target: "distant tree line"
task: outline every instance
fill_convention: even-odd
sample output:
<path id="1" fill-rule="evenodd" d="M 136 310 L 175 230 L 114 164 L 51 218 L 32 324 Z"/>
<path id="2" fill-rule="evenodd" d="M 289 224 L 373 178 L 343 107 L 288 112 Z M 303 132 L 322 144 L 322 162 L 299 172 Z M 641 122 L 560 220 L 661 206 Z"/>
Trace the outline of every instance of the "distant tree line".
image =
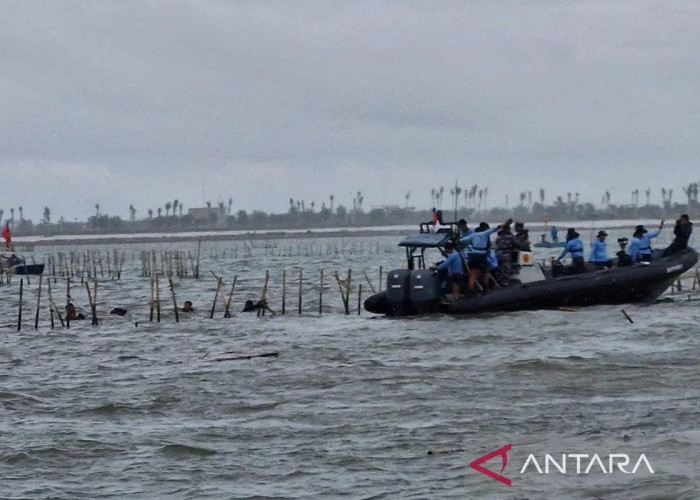
<path id="1" fill-rule="evenodd" d="M 447 189 L 443 185 L 430 189 L 432 208 L 418 209 L 409 205 L 411 193 L 405 193 L 403 205 L 373 206 L 367 209 L 363 193 L 357 192 L 350 207 L 337 203 L 333 193 L 318 206 L 317 202 L 290 197 L 287 211 L 282 213 L 268 213 L 257 209 L 251 212 L 241 209 L 233 214 L 233 199 L 229 198 L 227 203 L 220 201 L 215 205 L 207 201 L 204 207 L 186 211 L 178 199 L 166 202 L 160 207 L 145 209 L 145 217 L 139 218 L 137 208 L 129 204 L 129 220 L 103 213 L 99 203 L 95 205 L 95 214 L 84 221 L 53 220 L 50 208 L 44 207 L 42 220 L 36 224 L 24 217 L 24 207 L 10 208 L 8 218 L 4 209 L 0 208 L 0 220 L 10 225 L 15 235 L 40 235 L 169 231 L 286 229 L 334 227 L 357 227 L 412 224 L 430 221 L 433 207 L 443 211 L 445 222 L 456 218 L 464 218 L 471 222 L 504 220 L 509 217 L 526 222 L 619 219 L 652 219 L 675 216 L 679 213 L 696 213 L 700 207 L 698 182 L 682 186 L 683 200 L 674 201 L 674 188 L 660 187 L 662 204 L 650 204 L 651 188 L 631 190 L 629 200 L 613 200 L 609 189 L 604 191 L 599 204 L 581 200 L 578 191 L 558 194 L 548 201 L 545 189 L 521 191 L 512 205 L 507 195 L 502 206 L 488 207 L 489 188 L 475 185 L 463 188 L 457 185 Z"/>

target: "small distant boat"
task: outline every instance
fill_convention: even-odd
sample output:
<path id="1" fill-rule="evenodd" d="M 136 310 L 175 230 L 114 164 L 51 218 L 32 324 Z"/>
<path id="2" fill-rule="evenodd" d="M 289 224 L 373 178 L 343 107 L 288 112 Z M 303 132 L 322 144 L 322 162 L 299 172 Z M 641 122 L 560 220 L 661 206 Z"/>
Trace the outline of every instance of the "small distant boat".
<path id="1" fill-rule="evenodd" d="M 35 263 L 27 264 L 25 257 L 20 257 L 15 254 L 5 255 L 4 254 L 2 264 L 6 273 L 18 275 L 40 275 L 44 273 L 45 264 L 41 263 L 39 264 Z"/>
<path id="2" fill-rule="evenodd" d="M 561 248 L 565 247 L 566 243 L 562 241 L 562 242 L 556 241 L 558 242 L 553 242 L 546 240 L 541 240 L 541 241 L 533 244 L 534 247 L 543 248 Z"/>

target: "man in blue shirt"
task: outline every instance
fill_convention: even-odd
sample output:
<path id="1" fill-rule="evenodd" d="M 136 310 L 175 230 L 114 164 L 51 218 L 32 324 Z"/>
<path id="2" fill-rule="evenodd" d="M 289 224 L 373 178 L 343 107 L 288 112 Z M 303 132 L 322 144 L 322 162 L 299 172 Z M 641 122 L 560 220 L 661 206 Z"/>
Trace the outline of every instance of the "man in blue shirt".
<path id="1" fill-rule="evenodd" d="M 451 241 L 445 242 L 445 249 L 446 259 L 436 267 L 434 266 L 430 268 L 434 271 L 442 271 L 447 270 L 451 287 L 453 299 L 456 300 L 460 297 L 460 287 L 463 280 L 464 272 L 464 267 L 462 262 L 462 258 L 459 252 L 455 251 L 454 245 Z"/>
<path id="2" fill-rule="evenodd" d="M 589 256 L 589 262 L 593 263 L 597 269 L 609 269 L 611 266 L 611 261 L 608 256 L 605 239 L 609 234 L 602 230 L 598 232 L 596 240 L 591 244 L 591 248 Z"/>
<path id="3" fill-rule="evenodd" d="M 652 258 L 651 239 L 657 237 L 663 229 L 664 220 L 662 220 L 657 231 L 651 233 L 642 225 L 636 226 L 628 251 L 633 263 L 641 262 L 650 263 Z"/>
<path id="4" fill-rule="evenodd" d="M 552 241 L 552 242 L 557 243 L 558 241 L 558 230 L 556 226 L 554 224 L 550 230 L 550 234 Z"/>
<path id="5" fill-rule="evenodd" d="M 487 256 L 490 249 L 490 235 L 498 231 L 504 226 L 508 226 L 512 223 L 512 219 L 508 219 L 505 223 L 490 229 L 487 223 L 482 221 L 476 231 L 460 239 L 459 242 L 470 246 L 468 250 L 469 278 L 469 291 L 475 291 L 476 287 L 476 279 L 481 273 L 484 288 L 488 287 L 490 276 L 488 265 Z"/>
<path id="6" fill-rule="evenodd" d="M 569 270 L 572 273 L 582 273 L 586 271 L 584 259 L 583 243 L 580 239 L 579 235 L 574 228 L 568 228 L 566 236 L 567 241 L 566 245 L 557 259 L 559 262 L 567 253 L 571 253 L 572 257 L 572 265 Z"/>

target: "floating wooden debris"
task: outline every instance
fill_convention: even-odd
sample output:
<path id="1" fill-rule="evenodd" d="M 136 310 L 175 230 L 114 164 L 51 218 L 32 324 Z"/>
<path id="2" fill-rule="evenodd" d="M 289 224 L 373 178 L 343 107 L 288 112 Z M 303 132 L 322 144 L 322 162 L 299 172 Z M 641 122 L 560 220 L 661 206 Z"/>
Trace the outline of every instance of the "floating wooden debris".
<path id="1" fill-rule="evenodd" d="M 245 360 L 254 358 L 271 357 L 278 357 L 279 354 L 276 350 L 271 352 L 250 353 L 230 352 L 226 352 L 218 354 L 208 354 L 203 357 L 197 359 L 200 361 L 215 361 L 238 360 Z"/>

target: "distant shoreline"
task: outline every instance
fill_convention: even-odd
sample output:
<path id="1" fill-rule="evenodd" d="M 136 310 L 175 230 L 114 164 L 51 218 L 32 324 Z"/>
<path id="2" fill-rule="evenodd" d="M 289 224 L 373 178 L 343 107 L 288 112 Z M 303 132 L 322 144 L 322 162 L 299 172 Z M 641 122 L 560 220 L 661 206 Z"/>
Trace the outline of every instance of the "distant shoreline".
<path id="1" fill-rule="evenodd" d="M 64 246 L 75 245 L 164 243 L 206 241 L 273 240 L 277 239 L 349 237 L 386 236 L 394 235 L 403 236 L 418 231 L 418 224 L 414 225 L 338 228 L 244 231 L 221 231 L 166 233 L 142 233 L 103 235 L 21 236 L 12 239 L 19 246 Z M 614 228 L 618 229 L 631 228 L 640 223 L 652 226 L 660 221 L 644 220 L 580 221 L 564 221 L 555 223 L 560 230 L 564 230 L 568 227 L 575 227 L 579 230 L 608 229 Z M 545 232 L 545 224 L 541 223 L 525 223 L 532 233 Z M 667 221 L 666 226 L 668 230 L 672 230 L 672 221 Z"/>

